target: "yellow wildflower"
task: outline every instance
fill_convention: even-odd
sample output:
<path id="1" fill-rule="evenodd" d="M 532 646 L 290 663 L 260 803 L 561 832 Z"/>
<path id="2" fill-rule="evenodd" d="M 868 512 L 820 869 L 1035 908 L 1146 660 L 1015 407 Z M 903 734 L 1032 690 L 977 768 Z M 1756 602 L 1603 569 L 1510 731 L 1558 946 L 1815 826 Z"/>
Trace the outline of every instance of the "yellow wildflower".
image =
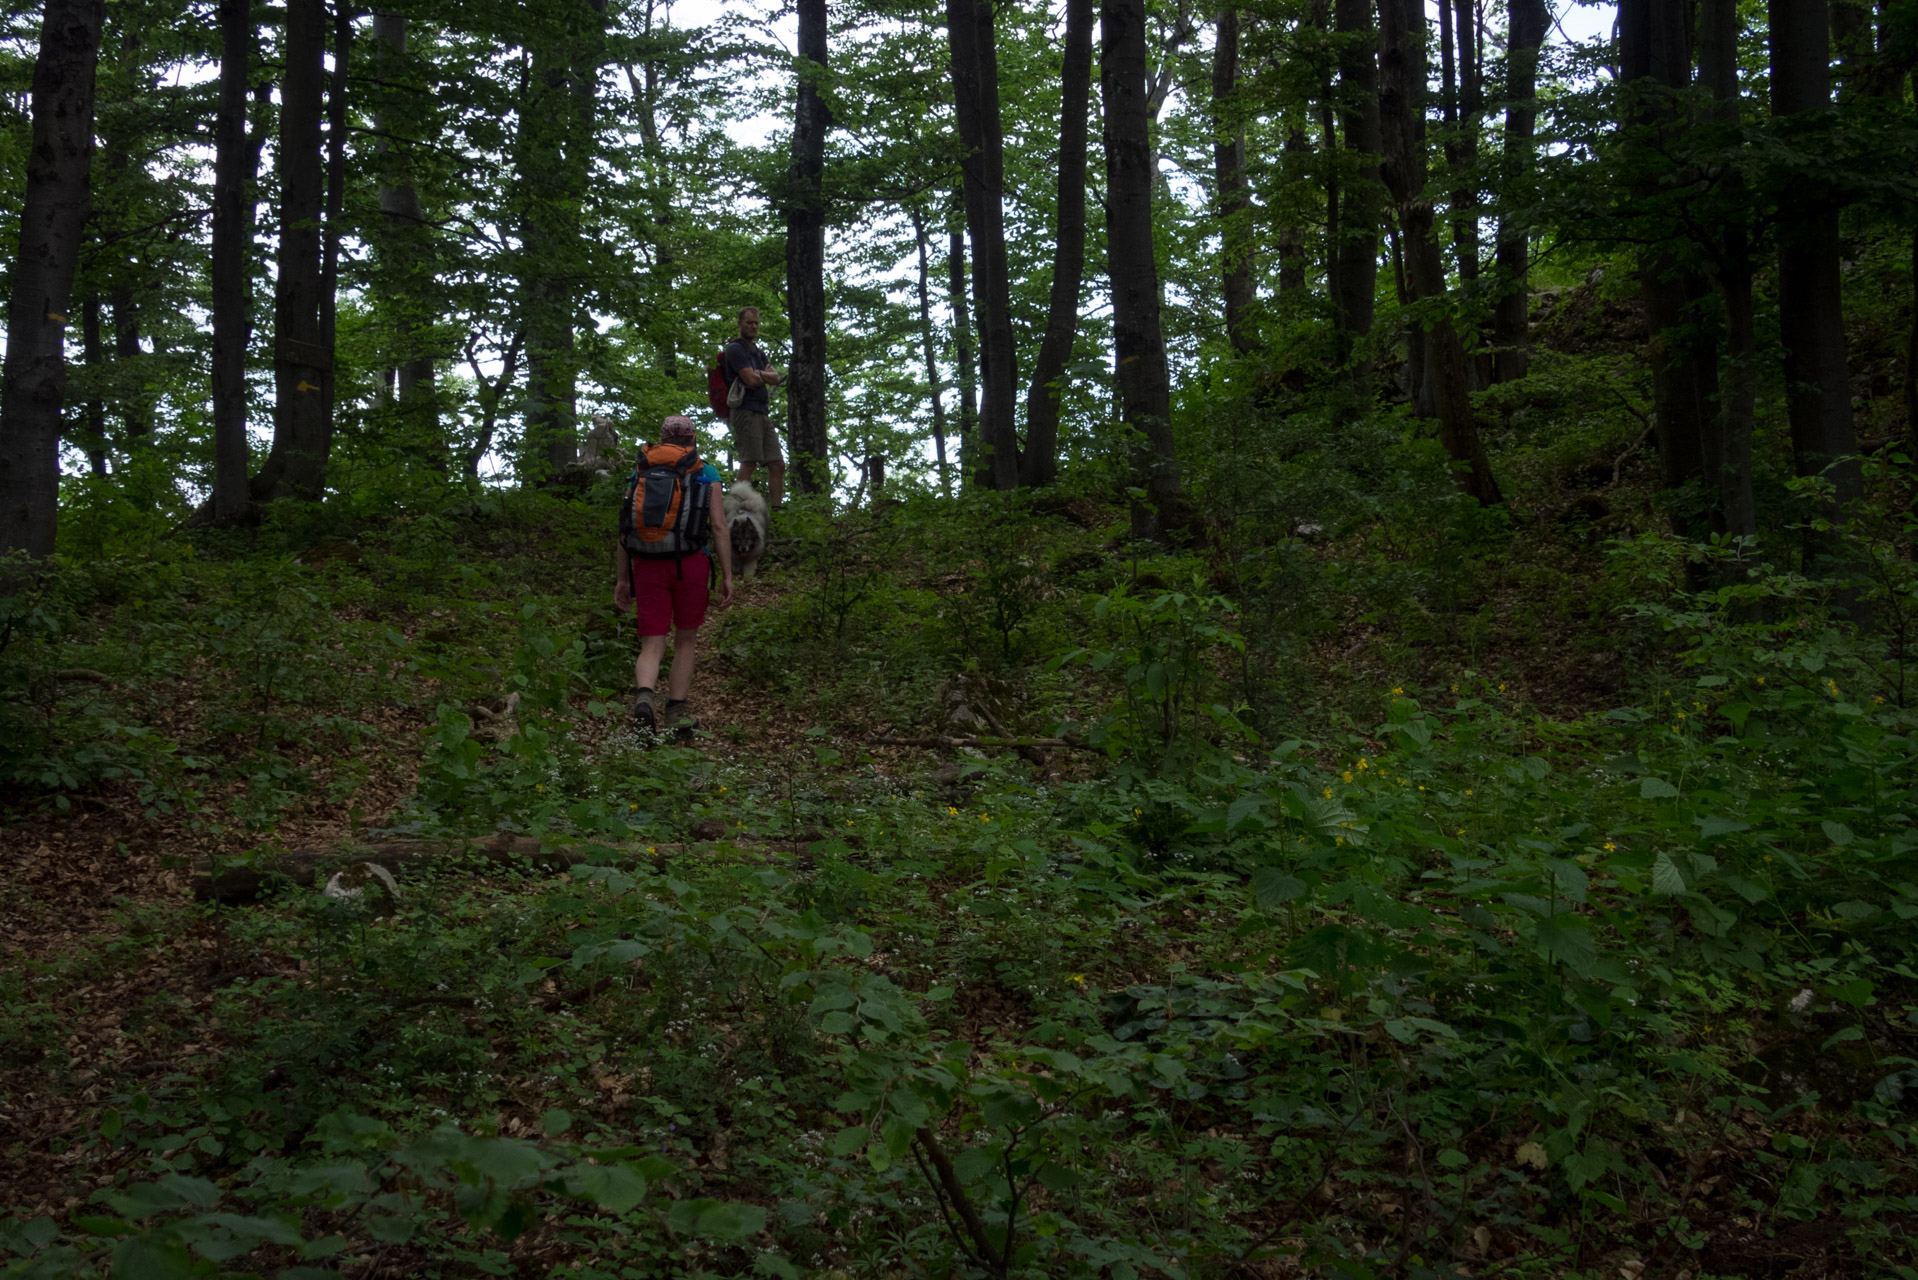
<path id="1" fill-rule="evenodd" d="M 1362 757 L 1357 760 L 1356 768 L 1361 771 L 1368 769 L 1368 762 L 1367 758 Z"/>
<path id="2" fill-rule="evenodd" d="M 1328 786 L 1322 793 L 1323 797 L 1328 799 L 1332 797 L 1333 792 Z"/>
<path id="3" fill-rule="evenodd" d="M 1342 781 L 1347 784 L 1351 784 L 1355 778 L 1350 770 L 1341 773 Z"/>
<path id="4" fill-rule="evenodd" d="M 1607 852 L 1616 852 L 1616 845 L 1612 842 L 1607 841 L 1603 846 L 1603 849 Z"/>
<path id="5" fill-rule="evenodd" d="M 957 816 L 959 812 L 956 807 L 948 806 L 948 812 L 950 815 Z"/>
<path id="6" fill-rule="evenodd" d="M 1390 691 L 1395 695 L 1402 695 L 1404 691 L 1402 686 L 1400 687 L 1395 687 Z"/>
<path id="7" fill-rule="evenodd" d="M 648 846 L 646 851 L 650 854 L 658 852 L 657 851 L 655 846 Z"/>
<path id="8" fill-rule="evenodd" d="M 1069 976 L 1068 980 L 1082 987 L 1085 985 L 1086 981 L 1084 974 L 1074 974 Z"/>

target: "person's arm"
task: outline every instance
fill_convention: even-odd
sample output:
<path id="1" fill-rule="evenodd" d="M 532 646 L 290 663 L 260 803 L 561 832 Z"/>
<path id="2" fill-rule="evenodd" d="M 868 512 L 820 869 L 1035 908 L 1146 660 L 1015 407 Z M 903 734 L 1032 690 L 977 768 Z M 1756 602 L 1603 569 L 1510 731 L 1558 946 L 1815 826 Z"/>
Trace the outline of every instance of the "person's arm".
<path id="1" fill-rule="evenodd" d="M 622 611 L 630 610 L 633 606 L 632 582 L 629 553 L 622 538 L 616 540 L 615 552 L 616 578 L 614 589 L 614 599 L 615 607 Z"/>
<path id="2" fill-rule="evenodd" d="M 710 526 L 714 531 L 713 541 L 716 548 L 722 572 L 722 594 L 718 606 L 723 609 L 729 606 L 733 597 L 734 581 L 730 542 L 730 532 L 724 507 L 722 487 L 714 482 L 710 486 Z"/>

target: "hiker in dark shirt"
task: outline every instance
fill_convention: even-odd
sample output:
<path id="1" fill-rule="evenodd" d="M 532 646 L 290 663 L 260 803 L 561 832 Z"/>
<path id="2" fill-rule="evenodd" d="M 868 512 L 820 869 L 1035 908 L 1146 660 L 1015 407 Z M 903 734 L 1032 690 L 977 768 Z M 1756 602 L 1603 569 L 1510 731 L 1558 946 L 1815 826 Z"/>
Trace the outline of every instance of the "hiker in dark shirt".
<path id="1" fill-rule="evenodd" d="M 738 479 L 752 482 L 758 463 L 766 463 L 769 471 L 767 495 L 770 508 L 777 509 L 781 504 L 785 463 L 778 436 L 769 419 L 769 388 L 783 384 L 784 374 L 772 368 L 770 360 L 756 342 L 761 320 L 758 308 L 747 307 L 738 314 L 739 335 L 728 341 L 722 353 L 723 376 L 735 395 L 743 387 L 743 398 L 732 406 L 729 421 L 739 466 Z"/>

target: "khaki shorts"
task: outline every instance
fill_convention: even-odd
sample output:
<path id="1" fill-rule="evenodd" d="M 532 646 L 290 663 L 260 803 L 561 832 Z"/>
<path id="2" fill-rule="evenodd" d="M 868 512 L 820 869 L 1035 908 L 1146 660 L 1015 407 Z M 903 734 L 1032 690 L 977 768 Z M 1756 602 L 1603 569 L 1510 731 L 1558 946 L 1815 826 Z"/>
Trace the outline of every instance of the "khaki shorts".
<path id="1" fill-rule="evenodd" d="M 767 415 L 735 407 L 729 418 L 735 457 L 740 463 L 768 463 L 784 460 L 778 434 Z"/>

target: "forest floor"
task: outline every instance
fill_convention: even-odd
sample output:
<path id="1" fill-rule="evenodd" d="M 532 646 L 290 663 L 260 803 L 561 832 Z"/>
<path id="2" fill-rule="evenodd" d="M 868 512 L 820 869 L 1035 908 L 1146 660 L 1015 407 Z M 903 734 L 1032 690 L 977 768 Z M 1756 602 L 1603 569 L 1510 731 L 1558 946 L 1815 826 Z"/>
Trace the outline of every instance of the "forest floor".
<path id="1" fill-rule="evenodd" d="M 230 1273 L 429 1274 L 1792 1276 L 1908 1275 L 1918 1176 L 1908 1156 L 1918 977 L 1905 967 L 1910 714 L 1872 697 L 1868 660 L 1813 624 L 1680 658 L 1663 623 L 1626 607 L 1670 598 L 1609 566 L 1591 521 L 1623 543 L 1655 523 L 1613 441 L 1515 531 L 1446 541 L 1430 508 L 1338 529 L 1271 579 L 1268 554 L 1138 557 L 1116 534 L 1119 511 L 1036 516 L 1008 558 L 984 524 L 921 508 L 789 516 L 779 553 L 710 628 L 693 695 L 704 729 L 691 745 L 629 743 L 631 627 L 608 607 L 592 510 L 553 502 L 357 532 L 350 552 L 123 567 L 65 587 L 70 624 L 36 654 L 28 687 L 46 725 L 46 767 L 95 772 L 12 807 L 0 851 L 0 933 L 9 1021 L 0 1038 L 0 1250 L 22 1274 L 87 1274 L 133 1256 Z M 195 901 L 196 874 L 285 852 L 411 843 L 456 851 L 396 866 L 399 897 L 330 898 L 295 878 L 256 902 Z M 1075 744 L 1032 751 L 875 746 L 876 737 L 999 736 L 990 723 Z M 540 854 L 503 868 L 471 851 L 508 836 Z M 1606 490 L 1604 514 L 1575 509 L 1590 472 Z"/>

